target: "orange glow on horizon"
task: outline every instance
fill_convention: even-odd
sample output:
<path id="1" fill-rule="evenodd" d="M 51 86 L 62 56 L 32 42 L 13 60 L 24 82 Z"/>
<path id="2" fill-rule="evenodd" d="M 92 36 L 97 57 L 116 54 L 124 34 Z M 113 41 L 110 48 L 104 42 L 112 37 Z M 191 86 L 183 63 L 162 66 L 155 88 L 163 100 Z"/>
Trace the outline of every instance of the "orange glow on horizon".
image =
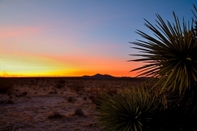
<path id="1" fill-rule="evenodd" d="M 60 70 L 60 65 L 58 71 L 58 67 L 55 68 L 48 71 L 38 72 L 31 70 L 33 71 L 17 71 L 9 72 L 5 70 L 4 70 L 0 72 L 0 76 L 7 77 L 78 77 L 82 76 L 87 75 L 91 76 L 97 74 L 97 73 L 102 74 L 106 74 L 111 75 L 117 77 L 133 77 L 137 76 L 137 72 L 129 72 L 131 71 L 126 69 L 124 70 L 113 69 L 109 70 L 105 69 L 106 70 L 98 69 L 91 69 L 89 70 L 85 68 L 79 69 L 75 68 L 65 69 L 62 68 L 62 66 Z"/>
<path id="2" fill-rule="evenodd" d="M 15 73 L 3 71 L 0 75 L 0 77 L 80 77 L 86 75 L 91 76 L 97 74 L 97 73 L 105 75 L 103 74 L 106 74 L 111 75 L 115 77 L 134 77 L 138 75 L 135 73 L 123 71 L 102 72 L 92 71 L 93 72 L 89 71 L 74 71 L 69 73 L 67 72 L 60 72 L 56 71 L 58 72 L 53 72 L 37 73 L 39 72 L 31 73 Z"/>
<path id="3" fill-rule="evenodd" d="M 3 65 L 3 67 L 0 71 L 0 76 L 7 77 L 61 77 L 75 77 L 87 75 L 94 75 L 98 73 L 103 74 L 108 74 L 117 77 L 123 77 L 121 76 L 129 77 L 133 77 L 137 76 L 137 72 L 131 72 L 129 71 L 137 67 L 141 66 L 141 64 L 139 63 L 127 62 L 123 60 L 117 59 L 113 59 L 115 60 L 104 58 L 106 59 L 100 59 L 95 57 L 85 56 L 83 58 L 79 58 L 78 56 L 63 57 L 58 57 L 47 55 L 42 55 L 28 54 L 21 52 L 19 53 L 15 53 L 15 55 L 2 55 L 4 59 L 0 60 L 0 65 Z"/>

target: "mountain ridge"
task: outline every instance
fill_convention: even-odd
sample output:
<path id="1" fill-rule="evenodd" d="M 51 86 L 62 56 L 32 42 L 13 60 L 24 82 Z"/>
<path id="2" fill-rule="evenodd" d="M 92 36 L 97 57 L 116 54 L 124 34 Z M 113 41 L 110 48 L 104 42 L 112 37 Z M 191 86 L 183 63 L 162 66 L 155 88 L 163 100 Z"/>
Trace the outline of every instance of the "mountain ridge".
<path id="1" fill-rule="evenodd" d="M 102 74 L 98 73 L 96 74 L 91 76 L 87 75 L 81 76 L 84 78 L 115 78 L 115 77 L 108 74 Z"/>

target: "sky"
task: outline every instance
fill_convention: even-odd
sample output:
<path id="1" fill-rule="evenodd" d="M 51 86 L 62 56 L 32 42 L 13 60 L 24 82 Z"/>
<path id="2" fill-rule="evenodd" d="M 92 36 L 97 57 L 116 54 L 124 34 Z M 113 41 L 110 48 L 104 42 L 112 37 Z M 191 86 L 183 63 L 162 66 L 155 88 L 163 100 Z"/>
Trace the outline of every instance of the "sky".
<path id="1" fill-rule="evenodd" d="M 133 46 L 128 42 L 133 42 L 142 38 L 134 32 L 138 29 L 148 34 L 152 33 L 144 25 L 144 18 L 154 24 L 157 13 L 165 20 L 173 22 L 173 17 L 172 12 L 174 11 L 180 19 L 190 20 L 193 15 L 192 14 L 193 4 L 197 5 L 196 0 L 0 0 L 0 76 L 15 76 L 19 77 L 30 76 L 74 76 L 93 75 L 97 73 L 104 74 L 109 74 L 113 76 L 118 76 L 133 77 L 137 75 L 137 72 L 129 72 L 133 69 L 143 65 L 145 63 L 133 62 L 127 62 L 136 58 L 128 54 L 136 54 L 138 51 L 131 48 Z"/>

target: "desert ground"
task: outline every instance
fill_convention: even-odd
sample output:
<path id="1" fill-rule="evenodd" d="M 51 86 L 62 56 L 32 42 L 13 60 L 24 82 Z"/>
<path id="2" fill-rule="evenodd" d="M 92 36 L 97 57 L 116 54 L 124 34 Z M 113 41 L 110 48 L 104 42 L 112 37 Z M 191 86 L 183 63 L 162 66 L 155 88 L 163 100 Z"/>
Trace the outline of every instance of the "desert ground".
<path id="1" fill-rule="evenodd" d="M 103 128 L 98 124 L 97 115 L 97 102 L 101 93 L 116 93 L 121 92 L 121 89 L 131 87 L 137 85 L 142 82 L 142 80 L 134 79 L 119 78 L 107 79 L 97 79 L 83 78 L 78 78 L 16 78 L 12 79 L 13 86 L 8 92 L 0 93 L 0 131 L 98 131 Z"/>

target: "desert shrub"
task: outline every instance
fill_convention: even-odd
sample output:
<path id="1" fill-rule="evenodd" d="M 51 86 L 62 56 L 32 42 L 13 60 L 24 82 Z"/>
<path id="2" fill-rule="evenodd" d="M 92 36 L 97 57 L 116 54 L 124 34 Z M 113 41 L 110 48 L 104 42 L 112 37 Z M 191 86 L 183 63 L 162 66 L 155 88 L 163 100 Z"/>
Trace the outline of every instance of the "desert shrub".
<path id="1" fill-rule="evenodd" d="M 87 97 L 83 97 L 83 100 L 87 100 Z"/>
<path id="2" fill-rule="evenodd" d="M 23 92 L 22 91 L 21 96 L 25 96 L 29 93 L 26 92 Z"/>
<path id="3" fill-rule="evenodd" d="M 84 89 L 84 85 L 83 81 L 73 81 L 71 88 L 73 90 L 77 92 L 78 93 Z"/>
<path id="4" fill-rule="evenodd" d="M 197 130 L 196 123 L 197 119 L 196 114 L 191 115 L 190 113 L 186 113 L 183 109 L 182 111 L 181 108 L 178 108 L 178 110 L 173 108 L 169 109 L 161 110 L 157 115 L 157 122 L 155 122 L 154 131 L 167 131 L 171 130 L 178 131 L 193 131 Z"/>
<path id="5" fill-rule="evenodd" d="M 153 128 L 154 124 L 153 124 L 156 120 L 156 116 L 155 116 L 159 110 L 159 103 L 155 97 L 155 96 L 150 94 L 145 88 L 140 88 L 142 87 L 136 88 L 134 87 L 130 89 L 125 89 L 122 94 L 113 94 L 115 95 L 104 94 L 101 96 L 99 108 L 97 108 L 97 110 L 99 114 L 98 116 L 99 124 L 104 127 L 103 130 L 106 131 L 139 131 L 150 130 Z"/>
<path id="6" fill-rule="evenodd" d="M 0 101 L 0 105 L 5 104 L 14 104 L 14 101 L 10 99 L 3 99 L 1 100 Z"/>
<path id="7" fill-rule="evenodd" d="M 13 79 L 7 78 L 0 78 L 0 93 L 9 93 L 7 92 L 11 91 L 12 87 L 13 89 L 14 83 Z"/>
<path id="8" fill-rule="evenodd" d="M 21 126 L 20 126 L 16 124 L 10 123 L 9 124 L 5 124 L 3 125 L 2 123 L 3 127 L 2 128 L 0 123 L 0 130 L 3 131 L 16 131 L 20 130 Z"/>
<path id="9" fill-rule="evenodd" d="M 94 95 L 90 95 L 88 98 L 90 99 L 92 103 L 96 105 L 96 108 L 99 108 L 101 103 L 102 95 L 104 93 L 104 94 L 106 94 L 108 93 L 105 93 L 105 92 L 98 94 Z M 108 94 L 108 95 L 112 96 L 111 95 L 111 94 Z"/>
<path id="10" fill-rule="evenodd" d="M 95 96 L 91 95 L 87 97 L 93 102 L 94 104 L 95 102 Z"/>
<path id="11" fill-rule="evenodd" d="M 192 112 L 188 112 L 188 107 L 183 103 L 181 103 L 180 97 L 178 92 L 174 92 L 166 91 L 166 92 L 161 95 L 162 94 L 158 94 L 161 96 L 159 98 L 161 102 L 162 106 L 156 116 L 157 122 L 155 123 L 154 130 L 157 131 L 166 131 L 170 130 L 183 131 L 190 131 L 197 130 L 197 126 L 196 128 L 195 123 L 197 120 L 197 116 L 196 111 Z M 184 97 L 186 96 L 181 96 Z M 166 102 L 163 102 L 164 101 Z"/>
<path id="12" fill-rule="evenodd" d="M 56 88 L 60 88 L 59 89 L 64 87 L 65 85 L 65 80 L 59 79 L 61 80 L 58 80 L 55 86 Z"/>
<path id="13" fill-rule="evenodd" d="M 84 113 L 82 109 L 80 108 L 76 108 L 75 111 L 75 115 L 82 116 L 84 116 Z"/>
<path id="14" fill-rule="evenodd" d="M 48 117 L 48 119 L 59 119 L 64 117 L 64 115 L 63 115 L 58 112 L 52 112 Z"/>
<path id="15" fill-rule="evenodd" d="M 68 97 L 68 99 L 67 99 L 69 103 L 73 103 L 77 100 L 73 97 L 72 96 Z"/>
<path id="16" fill-rule="evenodd" d="M 57 91 L 50 91 L 49 94 L 57 94 Z"/>
<path id="17" fill-rule="evenodd" d="M 107 88 L 106 93 L 110 95 L 114 95 L 118 93 L 117 90 L 118 89 L 115 89 Z"/>

